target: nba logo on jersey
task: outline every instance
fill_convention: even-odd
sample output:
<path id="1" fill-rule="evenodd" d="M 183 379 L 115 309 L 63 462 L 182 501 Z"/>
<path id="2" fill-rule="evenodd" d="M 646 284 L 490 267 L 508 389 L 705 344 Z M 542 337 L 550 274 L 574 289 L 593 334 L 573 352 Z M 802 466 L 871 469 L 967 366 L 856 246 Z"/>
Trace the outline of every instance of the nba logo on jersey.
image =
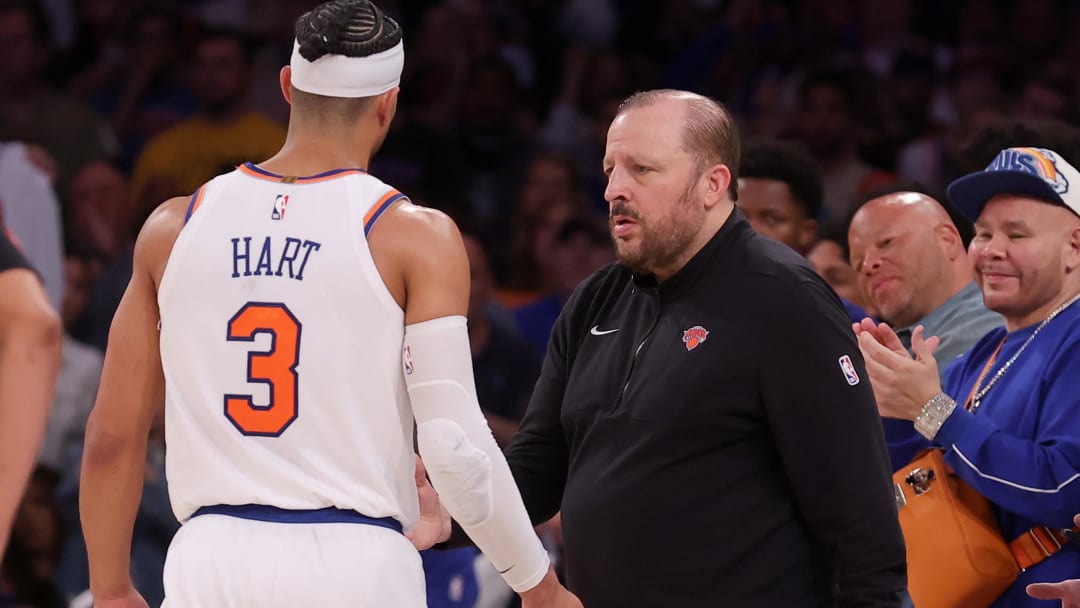
<path id="1" fill-rule="evenodd" d="M 414 371 L 414 365 L 411 356 L 411 348 L 407 345 L 403 349 L 403 362 L 404 368 L 406 375 L 411 375 Z"/>
<path id="2" fill-rule="evenodd" d="M 849 385 L 854 386 L 858 384 L 860 380 L 850 356 L 846 355 L 842 355 L 838 360 L 841 369 Z"/>
<path id="3" fill-rule="evenodd" d="M 289 199 L 288 195 L 278 195 L 275 199 L 271 219 L 274 220 L 280 220 L 284 218 Z"/>

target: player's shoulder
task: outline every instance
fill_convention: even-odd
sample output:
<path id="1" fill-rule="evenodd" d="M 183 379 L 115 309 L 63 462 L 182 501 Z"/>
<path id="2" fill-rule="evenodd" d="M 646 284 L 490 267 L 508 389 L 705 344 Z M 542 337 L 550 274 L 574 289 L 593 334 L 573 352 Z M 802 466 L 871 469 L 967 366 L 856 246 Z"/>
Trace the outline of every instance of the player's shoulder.
<path id="1" fill-rule="evenodd" d="M 373 239 L 381 236 L 390 237 L 394 242 L 412 249 L 420 250 L 429 255 L 437 254 L 439 249 L 449 246 L 459 246 L 461 241 L 459 228 L 452 218 L 442 211 L 416 204 L 407 199 L 403 199 L 385 212 L 378 226 L 373 232 Z"/>
<path id="2" fill-rule="evenodd" d="M 185 224 L 191 196 L 181 196 L 168 199 L 159 205 L 149 216 L 142 226 L 136 241 L 134 255 L 134 264 L 147 269 L 156 280 L 160 278 L 166 261 L 179 234 Z"/>

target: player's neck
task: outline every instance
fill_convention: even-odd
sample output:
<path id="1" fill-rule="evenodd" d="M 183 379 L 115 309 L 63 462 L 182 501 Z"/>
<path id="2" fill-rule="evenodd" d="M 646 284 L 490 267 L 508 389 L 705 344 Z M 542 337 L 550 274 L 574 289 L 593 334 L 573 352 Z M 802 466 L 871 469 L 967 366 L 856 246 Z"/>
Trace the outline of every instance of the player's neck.
<path id="1" fill-rule="evenodd" d="M 312 137 L 294 137 L 291 133 L 280 151 L 271 158 L 260 164 L 265 170 L 284 175 L 314 175 L 327 171 L 344 168 L 367 168 L 371 158 L 371 147 L 362 145 L 349 145 L 335 139 L 320 139 Z"/>

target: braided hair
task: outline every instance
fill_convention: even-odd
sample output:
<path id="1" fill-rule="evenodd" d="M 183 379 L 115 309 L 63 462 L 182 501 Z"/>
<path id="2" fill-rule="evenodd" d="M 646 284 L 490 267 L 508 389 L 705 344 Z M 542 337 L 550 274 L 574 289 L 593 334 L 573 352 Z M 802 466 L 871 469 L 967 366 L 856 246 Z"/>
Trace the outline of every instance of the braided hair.
<path id="1" fill-rule="evenodd" d="M 394 48 L 402 39 L 402 30 L 397 22 L 368 0 L 332 0 L 318 6 L 300 17 L 296 24 L 296 39 L 299 45 L 299 54 L 311 63 L 328 54 L 341 55 L 348 57 L 366 57 Z"/>

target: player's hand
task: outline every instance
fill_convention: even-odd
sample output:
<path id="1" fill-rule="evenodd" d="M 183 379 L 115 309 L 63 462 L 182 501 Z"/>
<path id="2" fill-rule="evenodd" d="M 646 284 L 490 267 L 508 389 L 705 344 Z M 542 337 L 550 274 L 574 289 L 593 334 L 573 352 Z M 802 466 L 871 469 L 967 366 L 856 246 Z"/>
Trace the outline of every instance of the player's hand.
<path id="1" fill-rule="evenodd" d="M 536 587 L 520 594 L 522 602 L 522 608 L 583 608 L 582 602 L 558 581 L 553 568 L 549 568 L 548 573 Z"/>
<path id="2" fill-rule="evenodd" d="M 93 608 L 149 608 L 148 604 L 144 598 L 133 588 L 129 588 L 127 592 L 121 596 L 102 599 L 94 599 Z"/>
<path id="3" fill-rule="evenodd" d="M 451 532 L 451 518 L 447 510 L 442 505 L 437 494 L 427 478 L 426 471 L 421 458 L 417 454 L 415 469 L 415 480 L 419 499 L 420 515 L 416 525 L 404 534 L 411 541 L 416 549 L 420 551 L 428 549 L 434 545 L 449 539 Z"/>

